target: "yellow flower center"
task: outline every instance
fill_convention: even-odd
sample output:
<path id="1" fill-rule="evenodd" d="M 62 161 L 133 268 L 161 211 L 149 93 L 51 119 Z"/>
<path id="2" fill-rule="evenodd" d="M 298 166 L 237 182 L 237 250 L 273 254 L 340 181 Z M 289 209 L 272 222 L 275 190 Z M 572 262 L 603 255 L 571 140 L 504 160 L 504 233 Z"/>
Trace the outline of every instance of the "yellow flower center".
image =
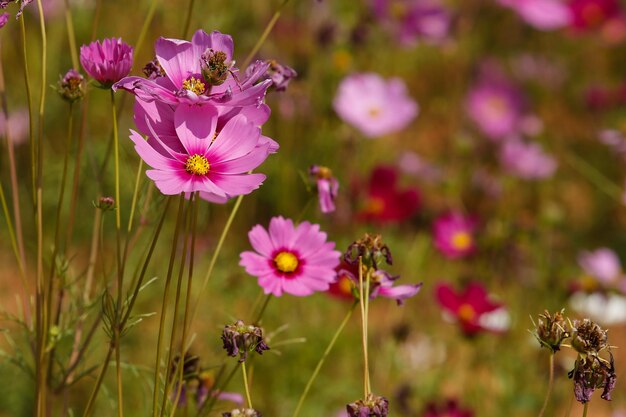
<path id="1" fill-rule="evenodd" d="M 185 169 L 187 173 L 194 175 L 206 175 L 209 171 L 210 165 L 207 159 L 203 156 L 198 154 L 194 154 L 188 158 L 185 164 Z"/>
<path id="2" fill-rule="evenodd" d="M 385 204 L 384 200 L 378 197 L 373 197 L 371 198 L 370 198 L 367 204 L 366 211 L 372 214 L 379 214 L 383 212 L 384 210 Z"/>
<path id="3" fill-rule="evenodd" d="M 451 242 L 453 247 L 457 250 L 462 251 L 466 250 L 470 248 L 472 244 L 472 237 L 469 233 L 465 232 L 457 232 L 452 236 L 452 240 Z"/>
<path id="4" fill-rule="evenodd" d="M 297 269 L 298 265 L 298 260 L 296 256 L 292 253 L 283 251 L 283 252 L 278 253 L 274 259 L 274 262 L 278 270 L 285 273 L 289 273 L 293 272 Z"/>
<path id="5" fill-rule="evenodd" d="M 339 288 L 340 292 L 345 294 L 347 295 L 351 295 L 353 286 L 351 279 L 344 275 L 344 276 L 340 277 L 338 283 Z"/>
<path id="6" fill-rule="evenodd" d="M 183 88 L 196 94 L 196 95 L 200 95 L 204 93 L 206 90 L 205 84 L 200 80 L 195 78 L 196 77 L 190 77 L 190 78 L 184 81 L 183 84 Z"/>
<path id="7" fill-rule="evenodd" d="M 381 109 L 378 107 L 374 106 L 368 109 L 368 115 L 372 118 L 377 118 L 381 113 Z"/>
<path id="8" fill-rule="evenodd" d="M 469 322 L 473 321 L 476 315 L 476 311 L 475 310 L 471 305 L 467 304 L 462 304 L 459 308 L 457 312 L 457 314 L 460 320 L 464 322 Z"/>

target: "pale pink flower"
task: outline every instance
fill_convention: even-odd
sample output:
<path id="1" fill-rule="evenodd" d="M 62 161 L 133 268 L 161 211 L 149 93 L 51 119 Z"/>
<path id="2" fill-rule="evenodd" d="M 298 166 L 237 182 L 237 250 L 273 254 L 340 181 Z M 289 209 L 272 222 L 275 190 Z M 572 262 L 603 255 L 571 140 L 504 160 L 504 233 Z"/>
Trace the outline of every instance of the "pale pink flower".
<path id="1" fill-rule="evenodd" d="M 359 130 L 366 136 L 372 138 L 397 132 L 408 126 L 418 113 L 418 105 L 408 94 L 406 86 L 403 80 L 399 78 L 393 78 L 386 80 L 376 73 L 361 73 L 351 75 L 343 79 L 339 86 L 333 104 L 335 110 L 342 119 Z"/>
<path id="2" fill-rule="evenodd" d="M 593 251 L 582 251 L 578 257 L 578 263 L 584 271 L 587 274 L 605 284 L 613 282 L 622 276 L 622 268 L 621 263 L 616 253 L 612 250 L 608 248 L 600 248 Z"/>
<path id="3" fill-rule="evenodd" d="M 554 158 L 544 152 L 539 144 L 535 143 L 526 143 L 520 140 L 513 139 L 505 142 L 502 146 L 500 152 L 500 164 L 512 175 L 523 179 L 532 180 L 543 179 L 552 176 L 556 170 L 557 164 Z"/>
<path id="4" fill-rule="evenodd" d="M 8 126 L 6 120 L 4 114 L 0 112 L 0 137 L 5 137 L 6 133 L 8 127 L 9 134 L 14 145 L 19 145 L 25 143 L 28 138 L 29 132 L 29 115 L 27 109 L 22 108 L 13 112 L 8 115 Z"/>
<path id="5" fill-rule="evenodd" d="M 332 171 L 327 167 L 316 165 L 312 165 L 309 170 L 310 175 L 316 180 L 320 210 L 324 213 L 330 213 L 335 211 L 335 206 L 334 201 L 338 193 L 339 183 L 336 178 L 332 175 Z"/>
<path id="6" fill-rule="evenodd" d="M 568 4 L 561 0 L 497 0 L 502 5 L 510 8 L 514 11 L 528 24 L 539 30 L 548 31 L 562 28 L 571 24 L 573 16 Z"/>
<path id="7" fill-rule="evenodd" d="M 244 267 L 247 273 L 258 278 L 258 282 L 266 294 L 271 294 L 278 296 L 287 293 L 298 296 L 307 296 L 317 291 L 326 291 L 331 283 L 335 281 L 336 275 L 335 267 L 339 265 L 340 252 L 334 250 L 335 242 L 327 242 L 327 234 L 321 231 L 319 225 L 310 223 L 305 221 L 295 226 L 291 220 L 279 216 L 271 219 L 268 231 L 260 225 L 254 226 L 248 234 L 252 246 L 255 252 L 247 251 L 241 253 L 240 265 Z"/>

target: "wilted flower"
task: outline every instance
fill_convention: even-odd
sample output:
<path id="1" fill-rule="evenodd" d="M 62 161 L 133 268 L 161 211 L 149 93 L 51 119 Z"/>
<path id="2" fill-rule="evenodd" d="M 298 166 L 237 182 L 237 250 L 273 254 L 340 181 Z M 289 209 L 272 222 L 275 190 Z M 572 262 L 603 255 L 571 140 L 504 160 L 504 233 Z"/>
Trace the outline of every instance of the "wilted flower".
<path id="1" fill-rule="evenodd" d="M 507 310 L 501 303 L 492 301 L 483 285 L 477 282 L 469 282 L 461 292 L 456 292 L 450 283 L 439 283 L 435 288 L 435 294 L 438 302 L 446 314 L 446 316 L 459 323 L 464 333 L 470 336 L 478 333 L 482 331 L 488 331 L 500 333 L 508 329 L 509 325 L 509 318 Z"/>
<path id="2" fill-rule="evenodd" d="M 387 81 L 375 73 L 362 73 L 348 76 L 341 81 L 336 95 L 333 102 L 334 109 L 343 120 L 360 130 L 365 136 L 373 138 L 397 132 L 403 129 L 418 115 L 418 104 L 408 95 L 406 86 L 403 80 L 399 78 L 392 78 Z"/>
<path id="3" fill-rule="evenodd" d="M 329 213 L 335 211 L 335 206 L 334 201 L 338 192 L 339 184 L 336 178 L 332 175 L 332 171 L 327 167 L 316 165 L 312 165 L 309 170 L 309 174 L 315 179 L 317 187 L 320 209 L 324 213 Z"/>
<path id="4" fill-rule="evenodd" d="M 544 179 L 553 175 L 557 167 L 557 163 L 554 158 L 544 152 L 539 144 L 535 143 L 526 143 L 520 140 L 513 139 L 507 141 L 502 145 L 500 155 L 500 163 L 507 172 L 512 175 L 523 179 L 532 180 Z"/>
<path id="5" fill-rule="evenodd" d="M 266 294 L 271 294 L 278 296 L 287 293 L 298 296 L 307 296 L 317 291 L 326 291 L 335 278 L 336 274 L 334 269 L 339 263 L 340 252 L 334 250 L 335 242 L 327 242 L 327 234 L 321 231 L 319 225 L 310 223 L 305 221 L 294 227 L 293 221 L 279 216 L 271 219 L 269 226 L 269 233 L 260 225 L 254 226 L 248 234 L 250 242 L 256 252 L 248 251 L 241 253 L 241 259 L 239 264 L 245 268 L 248 274 L 258 277 L 258 282 Z"/>
<path id="6" fill-rule="evenodd" d="M 58 82 L 57 90 L 61 97 L 70 103 L 82 98 L 84 95 L 84 78 L 78 71 L 74 69 L 70 69 Z"/>
<path id="7" fill-rule="evenodd" d="M 528 24 L 537 29 L 546 31 L 559 29 L 569 25 L 573 18 L 572 14 L 567 4 L 561 0 L 497 0 L 500 4 L 513 10 Z"/>
<path id="8" fill-rule="evenodd" d="M 133 63 L 133 48 L 121 40 L 121 38 L 109 38 L 102 41 L 95 41 L 87 45 L 80 46 L 80 61 L 84 70 L 104 88 L 109 88 L 114 84 L 129 74 Z"/>
<path id="9" fill-rule="evenodd" d="M 610 401 L 612 392 L 615 386 L 616 378 L 613 357 L 610 353 L 610 359 L 607 361 L 594 356 L 579 357 L 576 361 L 574 369 L 569 373 L 569 377 L 574 380 L 574 392 L 576 400 L 582 403 L 589 402 L 595 389 L 604 388 L 600 398 Z"/>
<path id="10" fill-rule="evenodd" d="M 608 348 L 608 331 L 602 329 L 599 325 L 588 319 L 574 321 L 572 329 L 572 343 L 571 341 L 572 348 L 581 354 L 597 356 L 599 352 Z"/>
<path id="11" fill-rule="evenodd" d="M 438 217 L 435 221 L 433 227 L 434 243 L 437 250 L 446 257 L 452 259 L 456 259 L 468 256 L 474 252 L 476 247 L 474 235 L 477 227 L 477 222 L 475 218 L 456 212 L 452 212 Z"/>
<path id="12" fill-rule="evenodd" d="M 440 43 L 447 39 L 452 25 L 452 15 L 438 0 L 373 0 L 373 10 L 375 15 L 389 31 L 393 33 L 397 40 L 404 45 L 411 45 L 421 40 L 430 43 Z"/>
<path id="13" fill-rule="evenodd" d="M 552 351 L 553 353 L 559 350 L 562 342 L 570 336 L 569 330 L 569 326 L 563 315 L 563 310 L 556 312 L 552 315 L 546 310 L 544 314 L 540 314 L 533 333 L 541 345 L 546 347 Z"/>
<path id="14" fill-rule="evenodd" d="M 363 237 L 350 244 L 343 257 L 343 260 L 350 265 L 359 266 L 359 259 L 361 259 L 361 264 L 374 269 L 377 270 L 383 262 L 389 265 L 393 263 L 391 252 L 387 245 L 383 242 L 381 234 L 372 234 L 366 233 Z"/>
<path id="15" fill-rule="evenodd" d="M 261 413 L 253 409 L 249 408 L 244 408 L 240 409 L 236 409 L 229 412 L 225 412 L 221 414 L 224 417 L 262 417 Z"/>
<path id="16" fill-rule="evenodd" d="M 370 393 L 366 399 L 356 401 L 347 405 L 346 410 L 349 417 L 388 417 L 388 400 L 384 397 L 375 395 Z"/>
<path id="17" fill-rule="evenodd" d="M 442 403 L 436 403 L 432 402 L 427 405 L 421 417 L 474 417 L 474 412 L 468 409 L 461 408 L 457 400 L 449 399 Z"/>
<path id="18" fill-rule="evenodd" d="M 358 220 L 380 223 L 380 224 L 391 223 L 398 223 L 409 219 L 416 213 L 420 205 L 420 196 L 417 188 L 412 187 L 402 188 L 399 185 L 399 173 L 394 167 L 388 166 L 378 166 L 372 170 L 366 189 L 367 195 L 363 209 L 357 213 Z"/>
<path id="19" fill-rule="evenodd" d="M 234 357 L 239 356 L 239 362 L 244 362 L 249 352 L 255 351 L 260 355 L 266 350 L 270 349 L 263 339 L 263 332 L 261 328 L 253 325 L 246 325 L 243 321 L 239 320 L 233 324 L 225 326 L 221 338 L 223 342 L 223 347 L 227 352 L 228 355 Z"/>
<path id="20" fill-rule="evenodd" d="M 268 60 L 269 66 L 267 74 L 272 82 L 273 88 L 278 92 L 286 90 L 291 79 L 295 78 L 297 76 L 297 72 L 292 68 L 286 65 L 281 64 L 275 60 Z"/>

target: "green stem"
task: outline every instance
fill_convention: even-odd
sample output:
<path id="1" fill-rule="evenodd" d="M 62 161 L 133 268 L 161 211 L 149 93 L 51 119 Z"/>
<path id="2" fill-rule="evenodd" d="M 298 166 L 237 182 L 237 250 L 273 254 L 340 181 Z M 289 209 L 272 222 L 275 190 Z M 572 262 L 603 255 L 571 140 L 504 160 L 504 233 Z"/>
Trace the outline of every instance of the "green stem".
<path id="1" fill-rule="evenodd" d="M 362 257 L 359 257 L 359 302 L 361 310 L 362 326 L 362 344 L 364 360 L 364 398 L 367 398 L 371 391 L 369 377 L 368 343 L 368 331 L 367 333 L 368 325 L 369 289 L 370 275 L 369 277 L 369 272 L 366 277 L 366 286 L 364 290 Z"/>
<path id="2" fill-rule="evenodd" d="M 118 413 L 118 417 L 123 417 L 123 396 L 122 377 L 121 368 L 120 347 L 120 343 L 121 331 L 118 323 L 115 333 L 115 351 L 116 371 L 117 393 L 118 408 L 117 406 Z"/>
<path id="3" fill-rule="evenodd" d="M 155 13 L 158 2 L 158 0 L 152 0 L 150 6 L 139 35 L 135 44 L 134 55 L 135 57 L 139 56 L 139 52 L 145 40 L 146 35 L 151 23 Z"/>
<path id="4" fill-rule="evenodd" d="M 24 70 L 24 77 L 27 100 L 29 119 L 29 144 L 31 152 L 31 159 L 32 193 L 33 207 L 36 203 L 36 197 L 35 193 L 36 185 L 36 155 L 34 124 L 34 112 L 32 100 L 32 96 L 28 66 L 28 61 L 26 44 L 26 33 L 24 19 L 24 15 L 22 15 L 20 19 L 20 28 L 22 48 L 22 55 Z"/>
<path id="5" fill-rule="evenodd" d="M 128 238 L 132 229 L 133 222 L 136 206 L 140 181 L 142 177 L 143 161 L 142 159 L 139 159 L 139 162 L 137 170 L 133 195 L 131 205 L 130 215 L 129 217 L 127 229 L 127 241 L 128 243 Z"/>
<path id="6" fill-rule="evenodd" d="M 69 0 L 64 0 L 66 26 L 68 34 L 68 38 L 72 63 L 74 69 L 79 70 L 79 63 L 76 43 L 74 27 L 72 17 Z"/>
<path id="7" fill-rule="evenodd" d="M 248 381 L 246 368 L 245 361 L 244 361 L 242 362 L 241 363 L 241 367 L 243 378 L 244 386 L 247 402 L 248 408 L 253 408 Z"/>
<path id="8" fill-rule="evenodd" d="M 610 197 L 620 201 L 622 200 L 622 188 L 615 184 L 605 176 L 592 165 L 572 152 L 566 154 L 566 159 L 574 169 L 584 176 L 600 190 Z"/>
<path id="9" fill-rule="evenodd" d="M 266 296 L 263 304 L 253 323 L 253 325 L 258 326 L 265 311 L 268 305 L 270 300 L 273 298 L 271 293 Z"/>
<path id="10" fill-rule="evenodd" d="M 588 404 L 590 403 L 587 402 L 585 403 L 584 404 L 583 413 L 582 417 L 587 417 L 588 408 Z"/>
<path id="11" fill-rule="evenodd" d="M 158 413 L 158 402 L 160 366 L 162 350 L 162 346 L 167 310 L 167 303 L 177 248 L 178 238 L 183 215 L 184 192 L 179 197 L 178 213 L 172 243 L 170 258 L 167 272 L 163 296 L 157 344 L 155 364 L 153 401 L 152 417 L 156 417 Z"/>
<path id="12" fill-rule="evenodd" d="M 121 292 L 122 281 L 121 248 L 120 236 L 121 224 L 121 211 L 120 188 L 119 165 L 119 141 L 118 132 L 117 115 L 114 92 L 111 88 L 110 92 L 111 104 L 111 113 L 113 125 L 114 158 L 115 184 L 116 223 L 117 245 L 118 278 L 118 296 Z"/>
<path id="13" fill-rule="evenodd" d="M 184 27 L 182 33 L 182 39 L 186 39 L 188 35 L 190 25 L 193 13 L 194 6 L 195 4 L 195 0 L 190 0 L 189 3 L 187 10 L 187 14 L 185 20 Z"/>
<path id="14" fill-rule="evenodd" d="M 292 416 L 293 417 L 298 417 L 309 392 L 325 361 L 340 335 L 347 324 L 354 310 L 358 303 L 356 301 L 351 307 L 339 326 L 325 350 L 322 356 L 318 362 L 301 395 L 296 408 Z"/>
<path id="15" fill-rule="evenodd" d="M 101 386 L 109 364 L 112 355 L 114 351 L 114 345 L 110 344 L 105 358 L 93 389 L 83 413 L 83 417 L 87 417 L 91 415 L 97 394 Z"/>
<path id="16" fill-rule="evenodd" d="M 270 20 L 261 36 L 248 55 L 240 68 L 245 69 L 249 65 L 254 57 L 258 52 L 265 41 L 271 32 L 276 23 L 280 17 L 283 8 L 285 7 L 289 0 L 284 0 L 279 7 Z"/>
<path id="17" fill-rule="evenodd" d="M 21 271 L 23 277 L 23 271 L 19 253 L 13 228 L 4 193 L 2 186 L 0 182 L 0 201 L 6 221 L 12 248 Z M 25 285 L 25 281 L 23 284 Z"/>
<path id="18" fill-rule="evenodd" d="M 554 353 L 551 351 L 549 359 L 549 381 L 545 399 L 542 407 L 538 416 L 538 417 L 542 417 L 544 414 L 546 409 L 552 392 L 554 379 Z"/>

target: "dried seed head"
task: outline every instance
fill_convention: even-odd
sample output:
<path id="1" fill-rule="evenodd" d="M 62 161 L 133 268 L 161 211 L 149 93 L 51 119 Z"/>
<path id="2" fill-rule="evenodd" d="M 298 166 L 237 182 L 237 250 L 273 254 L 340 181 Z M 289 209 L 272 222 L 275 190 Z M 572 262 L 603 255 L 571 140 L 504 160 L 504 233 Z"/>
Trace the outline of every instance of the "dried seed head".
<path id="1" fill-rule="evenodd" d="M 374 395 L 370 393 L 366 399 L 356 401 L 347 405 L 346 410 L 349 417 L 388 417 L 388 400 L 384 397 Z"/>
<path id="2" fill-rule="evenodd" d="M 610 353 L 610 361 L 606 361 L 594 356 L 589 356 L 581 357 L 576 361 L 574 369 L 567 375 L 574 380 L 574 395 L 578 402 L 585 403 L 589 401 L 595 389 L 603 388 L 603 392 L 600 398 L 611 401 L 611 393 L 615 386 L 616 378 L 613 356 Z"/>
<path id="3" fill-rule="evenodd" d="M 244 408 L 240 409 L 236 409 L 229 412 L 225 412 L 221 414 L 224 417 L 262 417 L 261 413 L 253 409 L 249 408 Z"/>
<path id="4" fill-rule="evenodd" d="M 223 84 L 226 80 L 229 74 L 230 66 L 227 62 L 227 57 L 226 53 L 209 48 L 201 55 L 200 62 L 202 76 L 209 86 L 217 86 Z"/>
<path id="5" fill-rule="evenodd" d="M 365 234 L 364 237 L 352 243 L 348 248 L 344 255 L 344 260 L 351 265 L 356 265 L 359 261 L 359 257 L 361 257 L 363 265 L 376 269 L 380 269 L 378 267 L 383 261 L 390 265 L 392 264 L 392 255 L 387 245 L 383 242 L 381 234 Z"/>
<path id="6" fill-rule="evenodd" d="M 588 319 L 575 321 L 572 330 L 572 347 L 581 354 L 588 355 L 593 355 L 597 356 L 598 353 L 608 347 L 608 331 L 602 329 L 599 325 Z"/>
<path id="7" fill-rule="evenodd" d="M 143 68 L 142 70 L 144 74 L 148 79 L 153 80 L 157 78 L 162 77 L 166 75 L 164 70 L 160 64 L 156 56 L 152 61 L 148 62 Z"/>
<path id="8" fill-rule="evenodd" d="M 251 325 L 246 325 L 243 321 L 239 320 L 233 324 L 225 326 L 221 337 L 223 342 L 223 347 L 227 352 L 228 355 L 234 357 L 239 356 L 239 361 L 244 363 L 249 352 L 255 351 L 261 355 L 265 350 L 269 350 L 269 346 L 264 342 L 262 328 Z"/>
<path id="9" fill-rule="evenodd" d="M 563 310 L 552 315 L 546 310 L 544 314 L 540 314 L 535 329 L 534 334 L 541 345 L 546 347 L 554 352 L 560 350 L 561 343 L 570 336 L 569 326 L 563 314 Z"/>

